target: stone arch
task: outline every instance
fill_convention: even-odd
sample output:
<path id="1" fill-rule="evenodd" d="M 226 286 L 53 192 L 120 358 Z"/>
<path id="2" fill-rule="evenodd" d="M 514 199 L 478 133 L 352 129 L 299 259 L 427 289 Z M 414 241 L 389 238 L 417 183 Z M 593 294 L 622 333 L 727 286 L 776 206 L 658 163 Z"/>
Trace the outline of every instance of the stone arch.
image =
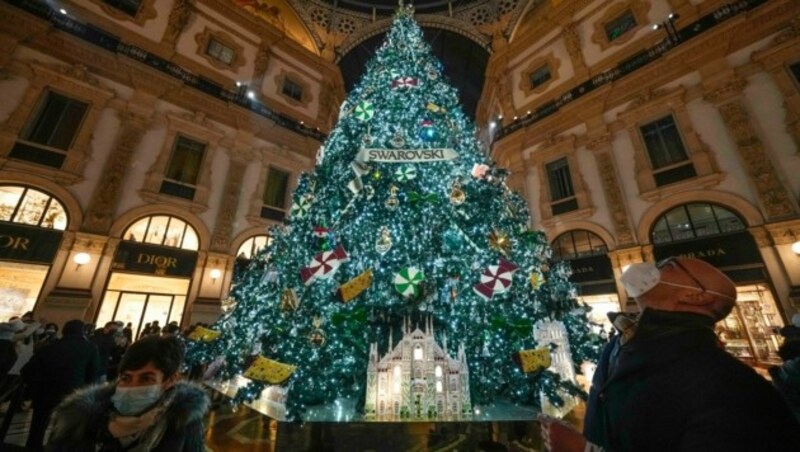
<path id="1" fill-rule="evenodd" d="M 66 189 L 63 186 L 39 176 L 32 174 L 24 174 L 8 171 L 0 171 L 0 183 L 7 183 L 23 185 L 32 187 L 48 193 L 60 201 L 67 213 L 68 217 L 68 223 L 65 231 L 79 231 L 83 220 L 83 211 L 77 199 Z"/>
<path id="2" fill-rule="evenodd" d="M 193 214 L 177 207 L 164 204 L 153 204 L 149 205 L 133 208 L 118 217 L 114 222 L 109 233 L 109 237 L 122 238 L 123 233 L 137 220 L 144 217 L 156 215 L 170 215 L 178 218 L 184 221 L 195 229 L 198 237 L 199 245 L 198 251 L 207 251 L 211 240 L 211 236 L 209 230 L 200 218 Z"/>
<path id="3" fill-rule="evenodd" d="M 655 223 L 664 213 L 673 208 L 687 203 L 698 202 L 713 203 L 729 209 L 735 212 L 746 222 L 748 227 L 758 226 L 764 224 L 764 219 L 761 213 L 752 203 L 737 195 L 718 191 L 706 190 L 694 190 L 676 194 L 652 205 L 641 217 L 637 229 L 637 237 L 640 244 L 650 243 L 650 231 Z"/>
<path id="4" fill-rule="evenodd" d="M 616 239 L 607 229 L 593 222 L 580 220 L 582 221 L 571 221 L 567 223 L 560 224 L 546 231 L 548 242 L 552 243 L 553 241 L 564 233 L 576 230 L 587 230 L 593 233 L 603 239 L 609 251 L 614 251 L 617 247 Z"/>

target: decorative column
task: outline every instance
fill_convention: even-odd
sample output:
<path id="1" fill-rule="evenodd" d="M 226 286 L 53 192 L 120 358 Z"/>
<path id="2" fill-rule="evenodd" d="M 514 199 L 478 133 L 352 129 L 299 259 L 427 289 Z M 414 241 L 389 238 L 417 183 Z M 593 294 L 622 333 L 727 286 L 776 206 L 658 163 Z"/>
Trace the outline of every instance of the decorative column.
<path id="1" fill-rule="evenodd" d="M 747 84 L 746 80 L 733 76 L 724 79 L 706 88 L 705 99 L 714 104 L 722 116 L 724 122 L 735 143 L 738 154 L 756 192 L 766 218 L 771 221 L 796 215 L 798 211 L 796 202 L 780 178 L 778 172 L 757 132 L 757 128 L 753 123 L 748 112 L 742 93 Z"/>
<path id="2" fill-rule="evenodd" d="M 630 225 L 629 213 L 625 204 L 613 156 L 613 152 L 610 134 L 605 133 L 589 140 L 586 146 L 593 154 L 596 161 L 601 180 L 609 214 L 613 224 L 619 247 L 622 248 L 635 244 L 635 238 Z"/>
<path id="3" fill-rule="evenodd" d="M 800 152 L 800 91 L 797 87 L 797 83 L 793 78 L 786 66 L 786 62 L 793 62 L 797 54 L 796 50 L 800 43 L 800 17 L 794 19 L 789 27 L 775 37 L 771 46 L 754 54 L 752 58 L 756 63 L 761 63 L 777 85 L 783 96 L 783 106 L 785 113 L 786 130 L 793 139 L 799 154 Z"/>
<path id="4" fill-rule="evenodd" d="M 169 14 L 168 19 L 167 26 L 162 39 L 162 42 L 171 46 L 174 47 L 181 33 L 187 25 L 190 15 L 190 0 L 175 0 L 172 8 Z"/>
<path id="5" fill-rule="evenodd" d="M 571 22 L 563 26 L 562 32 L 562 36 L 576 76 L 579 77 L 585 76 L 588 72 L 581 46 L 580 39 L 576 23 Z"/>
<path id="6" fill-rule="evenodd" d="M 142 114 L 129 109 L 119 113 L 120 121 L 120 128 L 114 148 L 108 157 L 98 183 L 92 195 L 82 226 L 83 231 L 100 234 L 106 233 L 112 225 L 114 211 L 119 201 L 132 159 L 134 153 L 150 124 L 150 118 Z"/>
<path id="7" fill-rule="evenodd" d="M 215 228 L 212 236 L 210 250 L 228 254 L 230 248 L 230 244 L 233 237 L 233 224 L 239 203 L 241 191 L 241 183 L 248 164 L 254 160 L 254 152 L 241 148 L 235 148 L 229 151 L 230 162 L 223 191 L 220 207 L 216 220 Z"/>

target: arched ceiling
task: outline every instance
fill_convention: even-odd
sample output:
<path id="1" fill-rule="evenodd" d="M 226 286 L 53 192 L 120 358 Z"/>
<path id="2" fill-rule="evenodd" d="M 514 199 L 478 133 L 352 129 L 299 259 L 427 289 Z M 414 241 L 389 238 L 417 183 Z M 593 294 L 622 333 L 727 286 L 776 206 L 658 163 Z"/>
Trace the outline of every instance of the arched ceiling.
<path id="1" fill-rule="evenodd" d="M 487 49 L 458 33 L 446 30 L 428 27 L 423 27 L 424 38 L 431 46 L 434 54 L 442 63 L 444 67 L 444 74 L 449 80 L 452 86 L 458 89 L 462 103 L 464 113 L 473 119 L 484 83 L 484 77 L 489 56 Z M 361 78 L 364 72 L 367 61 L 373 56 L 384 39 L 386 33 L 384 32 L 366 39 L 354 47 L 338 61 L 345 83 L 345 89 L 349 92 Z"/>
<path id="2" fill-rule="evenodd" d="M 278 28 L 313 52 L 339 64 L 348 92 L 360 78 L 366 62 L 374 53 L 391 25 L 391 19 L 398 5 L 398 0 L 233 0 L 238 4 Z M 466 114 L 474 117 L 476 105 L 481 93 L 486 66 L 494 39 L 508 40 L 519 25 L 521 18 L 544 0 L 404 0 L 406 4 L 414 4 L 416 18 L 424 30 L 426 39 L 432 46 L 434 53 L 444 65 L 445 73 L 461 94 Z"/>

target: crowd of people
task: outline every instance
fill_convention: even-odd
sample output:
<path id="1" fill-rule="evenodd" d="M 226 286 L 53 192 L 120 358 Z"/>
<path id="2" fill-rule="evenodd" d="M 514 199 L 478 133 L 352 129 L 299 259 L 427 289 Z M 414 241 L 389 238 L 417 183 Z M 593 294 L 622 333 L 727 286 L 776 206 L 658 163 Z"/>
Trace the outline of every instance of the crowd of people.
<path id="1" fill-rule="evenodd" d="M 31 312 L 0 324 L 0 400 L 6 416 L 11 416 L 19 409 L 33 409 L 26 445 L 27 451 L 43 450 L 46 441 L 48 450 L 78 451 L 113 450 L 148 451 L 203 451 L 203 418 L 208 408 L 208 396 L 202 388 L 182 380 L 180 371 L 183 361 L 184 345 L 179 338 L 181 331 L 177 322 L 171 322 L 161 327 L 158 320 L 144 326 L 135 341 L 132 323 L 108 322 L 100 329 L 76 319 L 66 322 L 58 338 L 58 325 L 35 320 Z"/>
<path id="2" fill-rule="evenodd" d="M 671 258 L 660 262 L 635 264 L 623 273 L 621 282 L 640 308 L 637 314 L 617 313 L 609 315 L 615 330 L 601 356 L 591 385 L 582 432 L 559 420 L 543 417 L 539 419 L 545 447 L 554 452 L 647 451 L 800 451 L 800 313 L 780 333 L 785 339 L 778 353 L 785 362 L 770 369 L 771 382 L 725 351 L 713 327 L 732 312 L 736 302 L 736 286 L 726 275 L 701 259 Z M 58 339 L 59 325 L 38 320 L 30 312 L 0 324 L 0 396 L 14 408 L 15 401 L 31 400 L 33 412 L 26 448 L 41 451 L 48 431 L 47 448 L 56 451 L 203 451 L 203 419 L 209 408 L 209 395 L 201 388 L 181 376 L 184 348 L 180 328 L 176 321 L 161 326 L 157 320 L 145 325 L 135 340 L 131 323 L 109 322 L 97 329 L 78 320 L 66 322 Z"/>

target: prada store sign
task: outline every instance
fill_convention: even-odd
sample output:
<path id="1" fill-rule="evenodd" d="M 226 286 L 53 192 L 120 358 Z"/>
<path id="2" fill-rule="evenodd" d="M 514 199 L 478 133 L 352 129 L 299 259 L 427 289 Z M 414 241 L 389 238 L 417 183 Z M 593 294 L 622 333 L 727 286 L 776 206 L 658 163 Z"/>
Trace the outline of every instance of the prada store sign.
<path id="1" fill-rule="evenodd" d="M 63 231 L 21 225 L 4 222 L 0 222 L 0 260 L 7 260 L 48 264 L 52 262 L 59 248 L 63 234 Z"/>
<path id="2" fill-rule="evenodd" d="M 115 255 L 112 267 L 115 270 L 126 271 L 163 276 L 172 276 L 191 277 L 195 269 L 197 258 L 197 252 L 167 247 L 156 246 L 126 241 L 121 241 Z"/>
<path id="3" fill-rule="evenodd" d="M 572 271 L 572 275 L 570 280 L 576 283 L 582 283 L 596 281 L 614 280 L 614 275 L 610 260 L 607 255 L 603 255 L 581 258 L 573 259 L 569 261 Z"/>
<path id="4" fill-rule="evenodd" d="M 732 266 L 751 264 L 762 264 L 761 256 L 758 247 L 750 233 L 746 231 L 728 235 L 697 239 L 685 242 L 667 244 L 654 246 L 653 252 L 657 261 L 671 256 L 701 259 L 719 268 L 724 268 Z"/>

